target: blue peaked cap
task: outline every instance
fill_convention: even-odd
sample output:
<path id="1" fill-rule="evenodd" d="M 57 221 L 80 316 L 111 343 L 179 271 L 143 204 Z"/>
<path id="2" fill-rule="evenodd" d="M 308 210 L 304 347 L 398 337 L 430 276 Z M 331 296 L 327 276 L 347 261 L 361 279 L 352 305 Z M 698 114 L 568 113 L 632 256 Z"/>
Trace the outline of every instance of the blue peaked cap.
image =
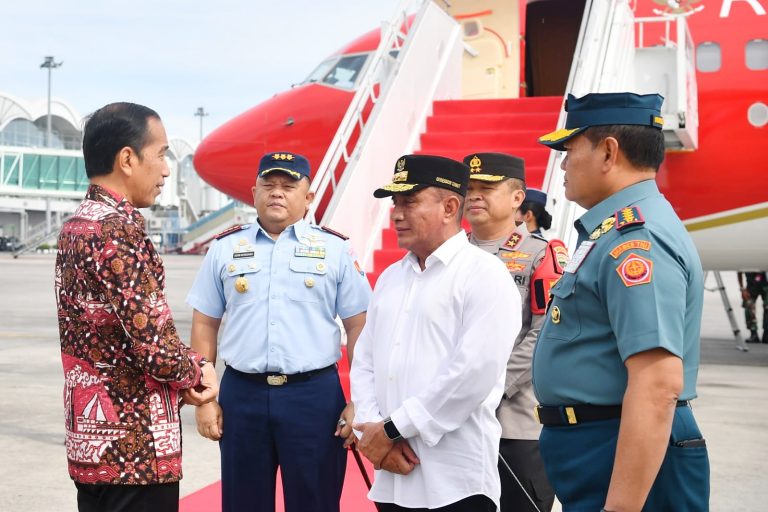
<path id="1" fill-rule="evenodd" d="M 524 202 L 530 202 L 539 203 L 543 205 L 546 205 L 547 198 L 547 194 L 540 190 L 532 188 L 527 188 Z"/>
<path id="2" fill-rule="evenodd" d="M 664 121 L 661 115 L 661 108 L 664 98 L 658 94 L 649 94 L 641 95 L 635 93 L 623 92 L 619 93 L 591 93 L 579 98 L 568 93 L 564 111 L 568 112 L 565 127 L 538 138 L 539 143 L 560 151 L 565 151 L 563 143 L 591 126 L 612 125 L 633 125 L 650 126 L 658 129 L 662 129 Z"/>
<path id="3" fill-rule="evenodd" d="M 295 153 L 287 152 L 271 152 L 264 155 L 260 160 L 258 172 L 258 176 L 261 177 L 276 171 L 282 172 L 297 180 L 305 177 L 310 178 L 310 166 L 308 160 L 303 156 Z"/>

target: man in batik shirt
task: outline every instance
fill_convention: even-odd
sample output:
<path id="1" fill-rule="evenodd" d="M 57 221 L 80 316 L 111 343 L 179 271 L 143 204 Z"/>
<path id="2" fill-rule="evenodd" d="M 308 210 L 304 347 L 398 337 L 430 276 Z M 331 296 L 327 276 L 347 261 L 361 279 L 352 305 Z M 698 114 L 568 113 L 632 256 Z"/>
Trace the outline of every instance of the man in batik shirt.
<path id="1" fill-rule="evenodd" d="M 177 510 L 181 471 L 180 390 L 186 390 L 185 399 L 197 405 L 214 399 L 218 389 L 215 369 L 180 341 L 165 297 L 163 264 L 145 230 L 145 222 L 137 208 L 152 206 L 169 172 L 165 157 L 169 144 L 158 114 L 145 106 L 117 102 L 97 110 L 85 124 L 83 147 L 86 170 L 91 184 L 81 205 L 59 235 L 55 285 L 65 383 L 64 394 L 68 470 L 78 489 L 78 506 L 81 511 Z"/>

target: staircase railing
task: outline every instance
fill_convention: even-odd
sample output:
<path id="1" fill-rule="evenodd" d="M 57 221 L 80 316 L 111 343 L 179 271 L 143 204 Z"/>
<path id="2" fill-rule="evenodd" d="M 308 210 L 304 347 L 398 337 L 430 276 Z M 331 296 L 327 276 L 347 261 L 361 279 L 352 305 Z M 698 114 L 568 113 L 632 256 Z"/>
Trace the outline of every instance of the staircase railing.
<path id="1" fill-rule="evenodd" d="M 13 257 L 17 258 L 21 255 L 35 251 L 41 244 L 50 240 L 56 237 L 60 231 L 62 226 L 72 215 L 62 216 L 58 222 L 52 220 L 49 224 L 46 220 L 30 228 L 27 232 L 27 236 L 22 242 L 22 247 L 13 252 Z"/>
<path id="2" fill-rule="evenodd" d="M 321 163 L 313 179 L 311 190 L 315 193 L 316 198 L 305 217 L 316 224 L 323 220 L 317 218 L 318 208 L 324 203 L 323 198 L 331 198 L 338 188 L 337 171 L 344 173 L 360 143 L 363 134 L 373 110 L 367 108 L 371 104 L 375 105 L 386 90 L 391 77 L 397 72 L 399 53 L 407 36 L 408 13 L 426 2 L 422 0 L 401 0 L 392 18 L 383 24 L 380 44 L 362 71 L 357 90 Z M 323 214 L 323 219 L 332 216 L 334 206 L 329 204 Z M 358 136 L 358 142 L 350 152 L 348 148 L 354 136 Z M 423 12 L 423 6 L 418 14 Z"/>
<path id="3" fill-rule="evenodd" d="M 456 98 L 460 96 L 462 42 L 459 24 L 432 2 L 402 1 L 392 21 L 384 25 L 382 42 L 367 69 L 363 80 L 313 183 L 316 204 L 332 195 L 321 221 L 350 236 L 353 247 L 365 267 L 370 269 L 374 250 L 380 246 L 380 229 L 385 225 L 389 204 L 371 197 L 373 190 L 391 179 L 395 162 L 399 156 L 414 150 L 436 99 Z M 309 211 L 310 221 L 317 221 L 317 205 Z M 413 18 L 408 14 L 410 6 L 422 5 Z M 389 54 L 397 47 L 397 58 L 393 60 Z M 406 35 L 402 32 L 406 22 L 411 23 Z M 339 180 L 334 179 L 342 166 Z M 368 108 L 371 115 L 363 115 Z M 351 143 L 355 148 L 348 152 Z"/>
<path id="4" fill-rule="evenodd" d="M 614 92 L 633 89 L 634 35 L 633 14 L 627 0 L 587 0 L 578 39 L 565 92 L 580 96 L 592 92 Z M 571 250 L 575 249 L 577 235 L 573 227 L 574 220 L 585 211 L 582 207 L 566 199 L 563 181 L 563 172 L 560 167 L 565 153 L 552 151 L 549 159 L 543 187 L 548 193 L 548 210 L 553 212 L 553 228 L 550 232 L 553 237 L 560 238 Z M 565 123 L 565 113 L 561 111 L 557 127 L 563 127 Z"/>

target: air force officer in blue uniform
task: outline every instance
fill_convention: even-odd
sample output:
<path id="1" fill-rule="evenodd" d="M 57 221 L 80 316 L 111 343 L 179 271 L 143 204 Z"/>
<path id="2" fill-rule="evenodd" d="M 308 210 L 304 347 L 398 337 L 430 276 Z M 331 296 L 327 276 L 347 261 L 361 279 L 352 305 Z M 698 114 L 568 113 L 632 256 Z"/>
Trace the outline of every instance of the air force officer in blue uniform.
<path id="1" fill-rule="evenodd" d="M 703 272 L 698 254 L 683 224 L 657 187 L 655 177 L 664 155 L 660 96 L 612 93 L 568 98 L 566 127 L 539 139 L 542 144 L 568 153 L 563 163 L 566 197 L 588 210 L 575 222 L 579 243 L 562 278 L 552 290 L 553 298 L 533 356 L 533 377 L 539 421 L 544 425 L 539 442 L 547 474 L 565 511 L 699 511 L 708 509 L 709 467 L 705 444 L 689 403 L 696 395 L 703 293 Z"/>
<path id="2" fill-rule="evenodd" d="M 251 225 L 233 228 L 219 235 L 207 254 L 186 301 L 193 307 L 192 345 L 213 362 L 217 355 L 217 337 L 222 318 L 226 312 L 218 353 L 226 364 L 219 400 L 197 410 L 198 431 L 209 439 L 220 439 L 224 511 L 274 511 L 276 469 L 281 468 L 286 512 L 337 512 L 347 461 L 342 437 L 351 434 L 351 427 L 336 428 L 346 404 L 335 365 L 340 356 L 340 329 L 335 320 L 338 314 L 347 332 L 349 355 L 363 326 L 371 289 L 345 238 L 332 231 L 308 224 L 303 218 L 314 195 L 309 189 L 309 163 L 297 153 L 269 153 L 261 159 L 253 193 L 259 221 Z"/>

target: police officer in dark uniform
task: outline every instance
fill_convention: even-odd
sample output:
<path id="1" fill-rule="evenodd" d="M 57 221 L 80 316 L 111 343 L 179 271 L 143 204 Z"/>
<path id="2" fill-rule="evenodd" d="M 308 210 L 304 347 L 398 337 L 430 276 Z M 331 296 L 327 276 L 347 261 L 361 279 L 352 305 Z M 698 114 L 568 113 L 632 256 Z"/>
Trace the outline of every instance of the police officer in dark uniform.
<path id="1" fill-rule="evenodd" d="M 687 231 L 655 183 L 655 175 L 664 158 L 663 119 L 660 113 L 663 98 L 657 94 L 607 93 L 568 98 L 566 127 L 538 139 L 542 144 L 568 153 L 563 163 L 566 197 L 588 210 L 575 222 L 579 243 L 561 279 L 552 290 L 553 298 L 533 356 L 533 383 L 540 406 L 536 409 L 543 428 L 539 442 L 547 473 L 564 510 L 599 510 L 692 511 L 709 510 L 709 465 L 706 447 L 689 403 L 696 395 L 703 293 L 703 274 L 700 260 Z"/>
<path id="2" fill-rule="evenodd" d="M 745 341 L 748 343 L 758 343 L 762 340 L 759 339 L 756 314 L 756 302 L 758 297 L 762 297 L 763 313 L 763 319 L 762 323 L 763 329 L 762 343 L 768 343 L 768 306 L 765 301 L 768 297 L 768 280 L 766 277 L 766 272 L 738 272 L 737 276 L 742 297 L 742 306 L 745 312 L 745 318 L 747 329 L 750 330 L 750 337 Z M 746 280 L 746 286 L 744 282 L 744 277 Z"/>

